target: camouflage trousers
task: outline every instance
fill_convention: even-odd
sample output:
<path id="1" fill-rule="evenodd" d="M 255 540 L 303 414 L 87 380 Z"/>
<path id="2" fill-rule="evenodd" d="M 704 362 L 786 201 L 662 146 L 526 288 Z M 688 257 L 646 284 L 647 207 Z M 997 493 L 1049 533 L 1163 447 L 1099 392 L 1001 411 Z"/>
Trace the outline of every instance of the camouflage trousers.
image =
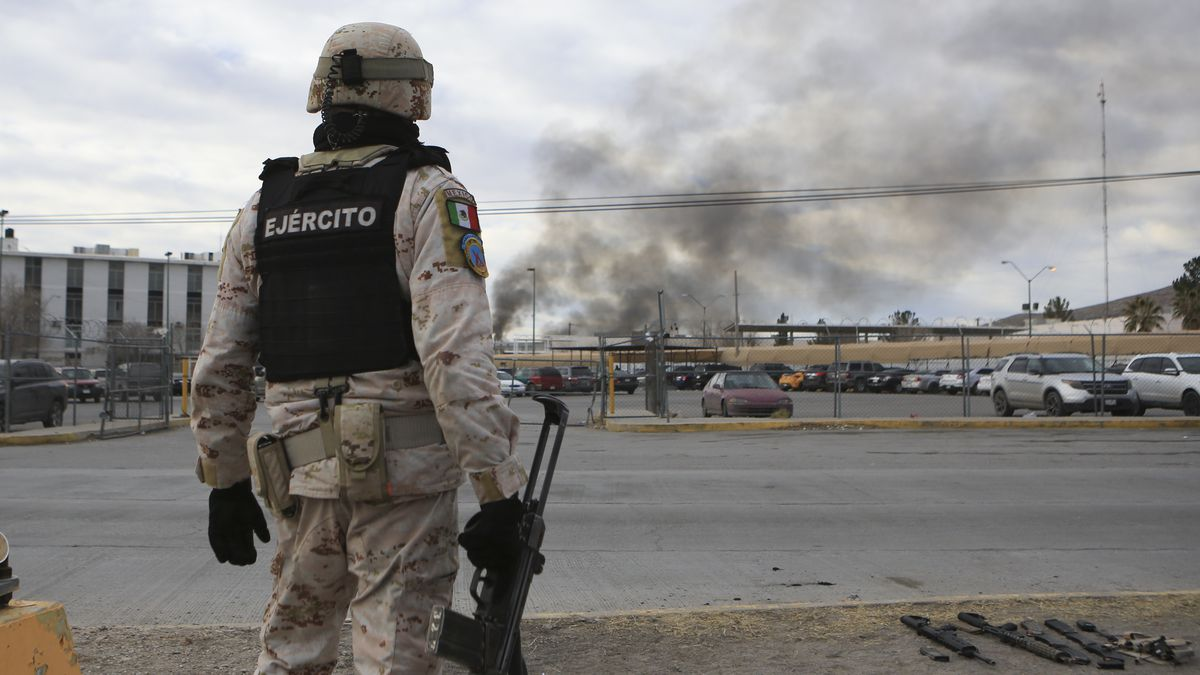
<path id="1" fill-rule="evenodd" d="M 299 497 L 299 514 L 287 519 L 277 519 L 278 545 L 272 567 L 274 590 L 265 612 L 257 674 L 329 674 L 335 667 L 341 628 L 349 610 L 356 673 L 440 673 L 440 660 L 424 651 L 429 613 L 433 605 L 449 605 L 457 566 L 457 517 L 456 490 L 408 501 L 373 503 Z"/>

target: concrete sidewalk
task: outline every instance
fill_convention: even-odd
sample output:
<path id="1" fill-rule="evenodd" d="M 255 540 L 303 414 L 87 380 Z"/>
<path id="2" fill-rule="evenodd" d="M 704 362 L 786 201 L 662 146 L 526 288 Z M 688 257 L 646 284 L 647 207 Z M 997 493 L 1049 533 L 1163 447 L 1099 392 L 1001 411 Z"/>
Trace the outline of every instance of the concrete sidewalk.
<path id="1" fill-rule="evenodd" d="M 0 446 L 20 446 L 82 442 L 98 437 L 101 430 L 101 422 L 97 421 L 76 425 L 47 428 L 37 428 L 4 433 L 0 433 Z M 133 420 L 119 420 L 107 422 L 104 426 L 105 430 L 116 435 L 138 433 L 140 429 L 145 432 L 184 427 L 190 423 L 190 417 L 172 417 L 164 428 L 161 419 L 137 421 Z"/>
<path id="2" fill-rule="evenodd" d="M 1171 416 L 1155 417 L 970 417 L 855 418 L 694 418 L 676 417 L 669 419 L 647 417 L 608 417 L 602 423 L 602 428 L 615 432 L 666 433 L 713 431 L 780 430 L 899 429 L 1089 429 L 1106 428 L 1121 429 L 1155 429 L 1200 428 L 1200 417 Z"/>

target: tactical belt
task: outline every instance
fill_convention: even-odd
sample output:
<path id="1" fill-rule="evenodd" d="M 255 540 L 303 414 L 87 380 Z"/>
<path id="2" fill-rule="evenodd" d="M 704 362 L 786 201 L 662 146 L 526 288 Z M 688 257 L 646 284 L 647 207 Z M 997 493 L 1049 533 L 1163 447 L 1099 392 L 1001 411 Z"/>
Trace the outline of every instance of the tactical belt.
<path id="1" fill-rule="evenodd" d="M 392 449 L 412 448 L 443 443 L 444 439 L 441 428 L 434 413 L 426 413 L 420 415 L 398 416 L 389 416 L 384 418 L 386 448 Z M 318 427 L 283 439 L 285 451 L 290 467 L 294 468 L 337 456 L 337 447 L 327 447 L 323 440 L 322 429 Z"/>

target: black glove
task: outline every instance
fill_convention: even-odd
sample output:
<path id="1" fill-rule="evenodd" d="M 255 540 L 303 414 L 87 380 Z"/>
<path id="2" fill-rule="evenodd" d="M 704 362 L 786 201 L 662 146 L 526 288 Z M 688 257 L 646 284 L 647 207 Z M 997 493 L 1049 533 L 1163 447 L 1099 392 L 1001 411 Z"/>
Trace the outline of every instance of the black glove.
<path id="1" fill-rule="evenodd" d="M 510 498 L 482 504 L 480 511 L 470 518 L 458 539 L 459 544 L 465 549 L 469 560 L 476 568 L 500 571 L 507 571 L 516 567 L 521 550 L 519 535 L 519 524 L 524 511 L 523 503 L 514 495 Z"/>
<path id="2" fill-rule="evenodd" d="M 264 543 L 270 541 L 270 535 L 265 518 L 251 487 L 251 482 L 248 478 L 230 487 L 212 490 L 209 499 L 209 519 L 208 534 L 210 545 L 218 561 L 240 566 L 253 564 L 257 559 L 252 535 L 256 535 Z"/>

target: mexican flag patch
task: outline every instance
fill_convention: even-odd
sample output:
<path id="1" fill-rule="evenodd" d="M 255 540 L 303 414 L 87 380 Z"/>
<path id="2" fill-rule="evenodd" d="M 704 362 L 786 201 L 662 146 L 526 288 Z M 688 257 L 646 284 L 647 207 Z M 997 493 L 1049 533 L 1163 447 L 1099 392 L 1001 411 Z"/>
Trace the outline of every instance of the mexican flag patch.
<path id="1" fill-rule="evenodd" d="M 448 210 L 450 222 L 456 226 L 472 232 L 480 232 L 480 228 L 477 207 L 473 204 L 455 200 L 448 198 L 446 204 Z"/>

